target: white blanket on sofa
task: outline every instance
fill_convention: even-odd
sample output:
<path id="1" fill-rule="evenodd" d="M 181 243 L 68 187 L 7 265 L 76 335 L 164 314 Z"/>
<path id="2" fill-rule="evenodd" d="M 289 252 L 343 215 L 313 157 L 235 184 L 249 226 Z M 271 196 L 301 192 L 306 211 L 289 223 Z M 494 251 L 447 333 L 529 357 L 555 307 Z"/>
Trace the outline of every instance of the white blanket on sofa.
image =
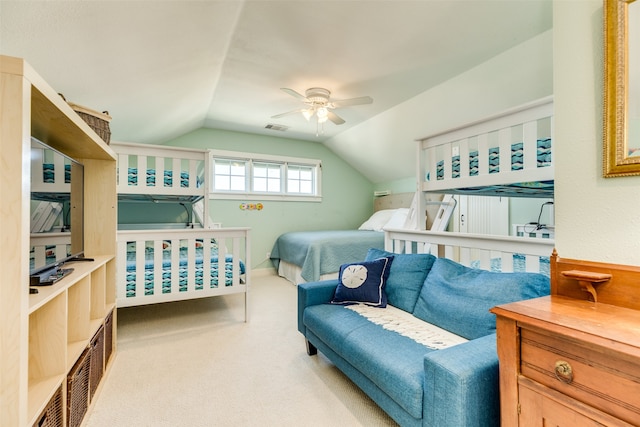
<path id="1" fill-rule="evenodd" d="M 443 349 L 469 341 L 468 340 L 439 327 L 417 318 L 405 311 L 389 305 L 385 308 L 373 307 L 363 304 L 347 305 L 346 308 L 350 309 L 366 318 L 373 323 L 380 325 L 384 328 L 398 333 L 432 349 Z"/>

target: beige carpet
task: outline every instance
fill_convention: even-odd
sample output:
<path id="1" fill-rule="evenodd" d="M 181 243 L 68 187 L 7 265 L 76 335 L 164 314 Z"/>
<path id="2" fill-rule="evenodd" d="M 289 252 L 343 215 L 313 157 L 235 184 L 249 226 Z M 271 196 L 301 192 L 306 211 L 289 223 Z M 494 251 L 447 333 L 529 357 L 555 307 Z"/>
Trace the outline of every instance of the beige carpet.
<path id="1" fill-rule="evenodd" d="M 249 301 L 250 321 L 243 323 L 244 296 L 235 295 L 122 309 L 118 309 L 118 353 L 85 420 L 84 427 L 153 426 L 390 426 L 397 425 L 322 355 L 310 357 L 306 354 L 304 340 L 296 327 L 296 288 L 284 279 L 265 275 L 254 278 Z"/>

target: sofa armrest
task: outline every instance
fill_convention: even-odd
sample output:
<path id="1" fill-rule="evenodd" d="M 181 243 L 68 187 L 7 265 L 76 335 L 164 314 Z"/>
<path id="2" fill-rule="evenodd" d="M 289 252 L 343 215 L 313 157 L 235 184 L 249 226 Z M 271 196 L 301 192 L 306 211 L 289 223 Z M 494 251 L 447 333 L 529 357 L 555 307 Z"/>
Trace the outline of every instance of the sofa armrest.
<path id="1" fill-rule="evenodd" d="M 425 373 L 424 394 L 423 425 L 444 427 L 464 426 L 468 427 L 477 426 L 500 426 L 499 389 L 499 372 L 495 333 L 468 342 L 441 350 L 428 353 L 424 360 Z"/>
<path id="2" fill-rule="evenodd" d="M 306 336 L 306 329 L 303 323 L 303 314 L 306 307 L 320 304 L 329 303 L 332 299 L 338 283 L 337 279 L 323 281 L 303 283 L 298 285 L 298 329 L 302 334 Z"/>

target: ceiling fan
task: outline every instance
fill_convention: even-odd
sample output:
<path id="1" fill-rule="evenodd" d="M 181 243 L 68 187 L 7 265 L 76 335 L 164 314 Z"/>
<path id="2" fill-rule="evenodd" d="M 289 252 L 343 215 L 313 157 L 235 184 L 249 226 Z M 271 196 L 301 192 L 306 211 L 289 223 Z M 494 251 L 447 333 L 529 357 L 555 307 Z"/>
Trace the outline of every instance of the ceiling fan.
<path id="1" fill-rule="evenodd" d="M 331 92 L 327 89 L 323 88 L 314 87 L 306 90 L 304 95 L 290 88 L 281 88 L 281 90 L 302 101 L 305 105 L 305 107 L 272 116 L 272 118 L 278 118 L 293 114 L 300 113 L 309 121 L 315 115 L 317 119 L 317 131 L 322 129 L 322 125 L 328 120 L 337 125 L 345 124 L 345 120 L 340 117 L 332 111 L 336 109 L 348 106 L 367 104 L 371 104 L 374 100 L 368 96 L 339 100 L 332 100 L 330 97 Z"/>

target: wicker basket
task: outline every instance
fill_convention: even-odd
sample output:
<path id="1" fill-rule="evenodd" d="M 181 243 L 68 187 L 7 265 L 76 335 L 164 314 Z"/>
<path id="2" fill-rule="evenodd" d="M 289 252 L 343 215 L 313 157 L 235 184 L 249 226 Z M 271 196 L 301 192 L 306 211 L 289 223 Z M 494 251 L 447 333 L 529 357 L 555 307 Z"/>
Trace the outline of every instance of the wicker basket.
<path id="1" fill-rule="evenodd" d="M 111 132 L 109 124 L 111 120 L 111 117 L 108 113 L 108 111 L 100 112 L 67 101 L 63 94 L 59 94 L 69 105 L 97 134 L 102 140 L 108 144 L 110 143 Z"/>
<path id="2" fill-rule="evenodd" d="M 62 386 L 60 386 L 32 427 L 64 427 L 63 410 L 63 403 Z"/>
<path id="3" fill-rule="evenodd" d="M 79 359 L 67 377 L 67 427 L 79 427 L 88 408 L 89 400 L 88 394 L 89 390 L 90 358 L 91 352 L 87 348 Z"/>
<path id="4" fill-rule="evenodd" d="M 113 348 L 113 309 L 107 316 L 105 320 L 104 329 L 105 338 L 104 349 L 104 361 L 105 367 L 109 361 Z"/>
<path id="5" fill-rule="evenodd" d="M 89 379 L 89 400 L 92 401 L 95 392 L 103 374 L 104 350 L 104 326 L 101 326 L 91 341 L 90 346 L 91 349 Z"/>

